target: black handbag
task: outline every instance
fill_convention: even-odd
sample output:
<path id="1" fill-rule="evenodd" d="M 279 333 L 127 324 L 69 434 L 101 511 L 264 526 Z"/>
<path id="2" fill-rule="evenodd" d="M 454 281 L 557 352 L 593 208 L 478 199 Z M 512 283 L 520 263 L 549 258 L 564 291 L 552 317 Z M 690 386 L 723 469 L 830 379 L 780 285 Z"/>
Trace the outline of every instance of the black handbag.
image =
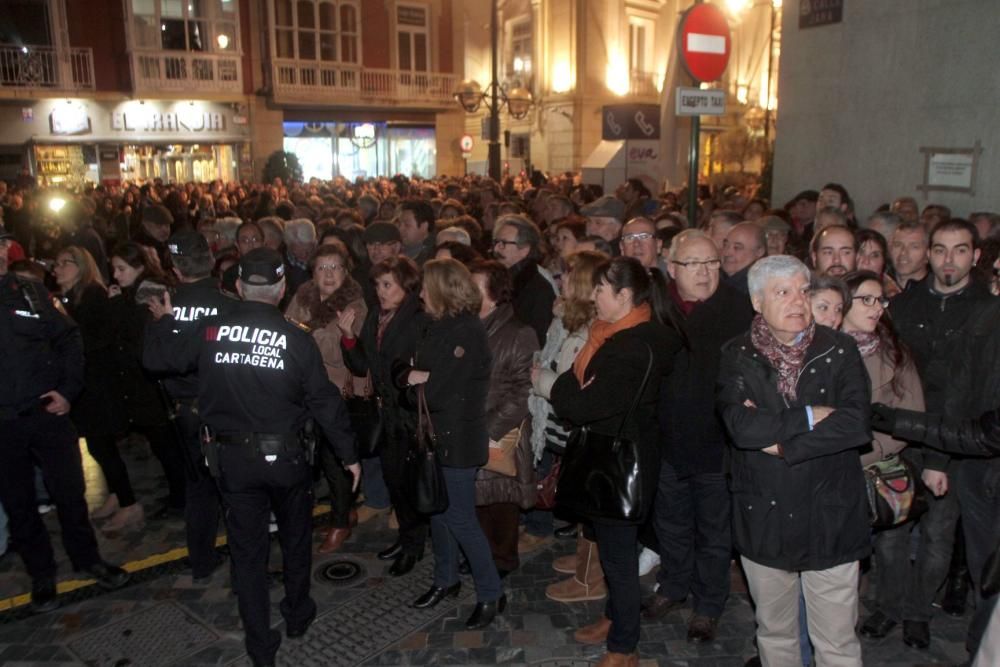
<path id="1" fill-rule="evenodd" d="M 556 506 L 588 518 L 638 521 L 648 508 L 643 506 L 642 470 L 649 462 L 639 442 L 622 437 L 623 428 L 630 421 L 648 383 L 653 365 L 653 354 L 647 343 L 649 363 L 638 391 L 615 436 L 597 433 L 586 427 L 575 428 L 570 434 L 562 460 L 556 496 Z"/>
<path id="2" fill-rule="evenodd" d="M 426 402 L 423 384 L 417 388 L 418 400 L 418 422 L 415 442 L 408 452 L 406 464 L 408 498 L 416 511 L 423 514 L 435 514 L 445 511 L 448 507 L 449 501 L 443 473 L 435 455 L 436 438 Z"/>
<path id="3" fill-rule="evenodd" d="M 864 469 L 866 480 L 866 492 L 872 529 L 884 529 L 893 527 L 918 518 L 928 510 L 927 491 L 914 465 L 896 453 L 887 458 L 868 465 Z"/>
<path id="4" fill-rule="evenodd" d="M 383 435 L 382 406 L 381 398 L 376 395 L 372 387 L 370 375 L 365 379 L 365 388 L 362 395 L 355 393 L 353 376 L 349 378 L 344 391 L 344 397 L 352 427 L 357 439 L 359 458 L 370 458 L 376 456 L 380 450 Z"/>

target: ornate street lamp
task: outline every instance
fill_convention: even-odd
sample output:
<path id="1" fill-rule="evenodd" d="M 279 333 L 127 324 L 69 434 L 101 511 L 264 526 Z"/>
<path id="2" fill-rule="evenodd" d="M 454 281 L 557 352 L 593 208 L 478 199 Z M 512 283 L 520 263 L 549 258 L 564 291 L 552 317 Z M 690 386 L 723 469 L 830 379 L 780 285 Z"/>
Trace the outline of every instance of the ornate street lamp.
<path id="1" fill-rule="evenodd" d="M 506 93 L 498 82 L 498 0 L 491 0 L 491 80 L 484 92 L 481 87 L 475 80 L 467 80 L 462 82 L 453 95 L 462 108 L 469 113 L 475 113 L 486 99 L 488 104 L 489 116 L 488 171 L 490 177 L 499 183 L 501 171 L 499 136 L 499 111 L 505 103 L 512 117 L 519 119 L 526 117 L 533 102 L 531 93 L 523 88 L 515 88 Z"/>

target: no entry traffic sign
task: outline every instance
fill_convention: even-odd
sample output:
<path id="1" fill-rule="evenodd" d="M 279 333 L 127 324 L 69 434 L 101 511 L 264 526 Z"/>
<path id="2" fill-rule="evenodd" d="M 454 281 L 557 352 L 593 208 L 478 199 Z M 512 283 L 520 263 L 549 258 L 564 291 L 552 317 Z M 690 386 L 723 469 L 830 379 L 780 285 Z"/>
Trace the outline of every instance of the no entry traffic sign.
<path id="1" fill-rule="evenodd" d="M 699 83 L 712 82 L 721 77 L 728 63 L 731 50 L 731 35 L 725 14 L 715 4 L 701 3 L 693 6 L 682 18 L 679 25 L 679 38 L 678 43 L 681 60 L 689 74 Z"/>

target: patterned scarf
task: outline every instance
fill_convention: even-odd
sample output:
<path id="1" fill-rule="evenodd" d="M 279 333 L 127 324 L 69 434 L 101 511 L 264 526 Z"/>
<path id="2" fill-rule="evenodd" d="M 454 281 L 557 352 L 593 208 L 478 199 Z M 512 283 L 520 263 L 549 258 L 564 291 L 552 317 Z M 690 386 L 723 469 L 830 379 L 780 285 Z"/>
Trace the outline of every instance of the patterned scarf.
<path id="1" fill-rule="evenodd" d="M 775 337 L 761 315 L 757 314 L 754 319 L 751 328 L 751 340 L 753 345 L 772 365 L 778 371 L 778 391 L 789 400 L 795 400 L 798 375 L 804 363 L 806 352 L 814 337 L 816 326 L 814 321 L 799 335 L 793 344 L 787 345 L 780 343 Z"/>
<path id="2" fill-rule="evenodd" d="M 879 336 L 876 332 L 844 331 L 856 341 L 860 352 L 863 357 L 868 357 L 878 352 L 881 346 L 881 340 Z"/>
<path id="3" fill-rule="evenodd" d="M 614 334 L 651 320 L 652 310 L 648 303 L 643 303 L 632 310 L 619 321 L 612 323 L 601 320 L 595 320 L 591 327 L 587 341 L 576 357 L 573 367 L 574 372 L 581 386 L 585 383 L 585 371 L 588 365 L 600 347 Z"/>

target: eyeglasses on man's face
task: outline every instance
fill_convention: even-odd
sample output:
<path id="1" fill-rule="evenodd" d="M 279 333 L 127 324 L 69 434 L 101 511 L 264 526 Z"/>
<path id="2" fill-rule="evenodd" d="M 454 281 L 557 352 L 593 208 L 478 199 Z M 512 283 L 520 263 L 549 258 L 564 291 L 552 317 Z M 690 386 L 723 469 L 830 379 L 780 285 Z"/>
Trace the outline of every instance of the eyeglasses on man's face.
<path id="1" fill-rule="evenodd" d="M 493 243 L 494 248 L 499 245 L 504 247 L 509 246 L 518 246 L 519 244 L 515 241 L 511 241 L 500 239 L 496 239 Z"/>
<path id="2" fill-rule="evenodd" d="M 673 260 L 670 262 L 683 268 L 696 271 L 704 267 L 709 270 L 718 270 L 721 266 L 721 260 L 717 258 L 716 259 L 702 260 L 693 260 L 685 261 Z"/>
<path id="3" fill-rule="evenodd" d="M 634 233 L 629 233 L 622 236 L 622 242 L 627 243 L 643 242 L 652 239 L 654 235 L 648 232 L 638 232 Z"/>

